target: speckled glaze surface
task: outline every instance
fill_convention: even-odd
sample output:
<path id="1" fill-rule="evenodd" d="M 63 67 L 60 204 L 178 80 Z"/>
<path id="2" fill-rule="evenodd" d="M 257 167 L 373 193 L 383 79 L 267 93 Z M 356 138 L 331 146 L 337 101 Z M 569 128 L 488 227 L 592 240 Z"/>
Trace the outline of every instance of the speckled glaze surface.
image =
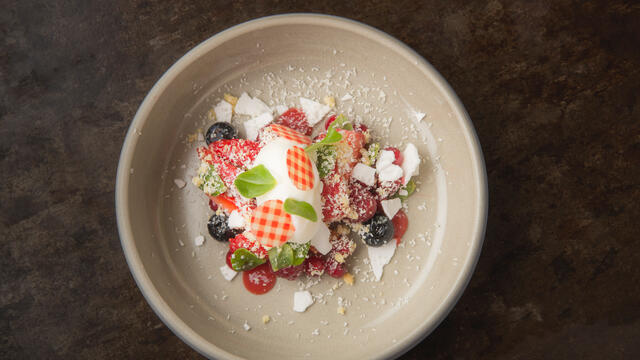
<path id="1" fill-rule="evenodd" d="M 486 178 L 482 156 L 472 124 L 455 94 L 435 70 L 410 49 L 381 32 L 350 20 L 320 15 L 287 15 L 260 19 L 236 26 L 207 40 L 183 57 L 159 80 L 140 107 L 125 140 L 118 170 L 116 197 L 119 230 L 128 263 L 147 300 L 169 327 L 198 351 L 210 357 L 279 359 L 288 358 L 395 358 L 433 330 L 452 307 L 468 282 L 480 251 L 486 219 Z M 188 182 L 196 173 L 199 163 L 194 149 L 203 145 L 190 135 L 205 130 L 210 123 L 207 114 L 226 92 L 238 95 L 246 91 L 272 105 L 296 106 L 299 95 L 317 99 L 330 95 L 337 97 L 337 110 L 368 125 L 382 145 L 416 144 L 425 161 L 417 178 L 420 191 L 409 199 L 409 229 L 380 283 L 374 281 L 361 244 L 348 267 L 355 276 L 354 286 L 345 286 L 343 281 L 325 277 L 318 285 L 315 278 L 294 282 L 280 280 L 273 292 L 260 296 L 248 294 L 239 277 L 228 283 L 219 272 L 228 246 L 209 239 L 204 246 L 194 246 L 193 238 L 206 233 L 206 222 L 210 214 L 208 199 L 194 186 L 176 187 L 175 178 Z M 317 300 L 303 315 L 292 311 L 294 291 L 308 288 Z M 336 309 L 343 304 L 348 311 L 342 316 Z M 267 314 L 272 320 L 265 325 L 260 319 Z M 417 112 L 428 114 L 418 120 Z M 353 99 L 341 100 L 348 93 Z"/>
<path id="2" fill-rule="evenodd" d="M 150 308 L 135 283 L 123 255 L 115 219 L 115 175 L 123 140 L 138 107 L 162 74 L 187 51 L 213 35 L 232 26 L 262 16 L 292 12 L 319 12 L 347 17 L 372 25 L 403 41 L 431 62 L 453 87 L 472 118 L 486 158 L 490 200 L 486 237 L 476 270 L 464 294 L 444 321 L 426 338 L 400 358 L 405 359 L 640 359 L 640 244 L 638 240 L 640 157 L 639 120 L 640 8 L 628 1 L 535 1 L 385 0 L 366 2 L 277 0 L 254 1 L 166 0 L 62 1 L 6 0 L 0 11 L 0 252 L 0 359 L 200 359 L 204 358 L 171 332 Z"/>

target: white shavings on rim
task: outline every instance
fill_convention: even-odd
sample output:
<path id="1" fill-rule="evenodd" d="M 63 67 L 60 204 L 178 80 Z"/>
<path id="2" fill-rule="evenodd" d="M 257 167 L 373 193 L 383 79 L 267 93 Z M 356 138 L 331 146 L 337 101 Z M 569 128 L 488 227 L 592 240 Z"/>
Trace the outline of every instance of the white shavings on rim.
<path id="1" fill-rule="evenodd" d="M 204 236 L 200 235 L 199 235 L 194 238 L 194 244 L 199 247 L 203 245 L 205 241 L 205 240 Z"/>
<path id="2" fill-rule="evenodd" d="M 234 279 L 237 274 L 237 272 L 232 269 L 231 269 L 225 264 L 219 268 L 221 273 L 225 279 L 225 280 L 230 281 Z M 225 300 L 226 298 L 226 294 L 222 299 Z"/>
<path id="3" fill-rule="evenodd" d="M 251 326 L 249 325 L 247 321 L 245 321 L 243 325 L 243 327 L 245 331 L 249 331 L 251 330 Z"/>

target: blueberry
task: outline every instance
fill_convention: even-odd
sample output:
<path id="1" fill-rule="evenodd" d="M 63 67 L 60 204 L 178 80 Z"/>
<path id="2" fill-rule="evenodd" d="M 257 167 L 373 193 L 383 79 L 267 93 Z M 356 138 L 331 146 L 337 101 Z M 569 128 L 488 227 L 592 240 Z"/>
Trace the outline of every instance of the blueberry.
<path id="1" fill-rule="evenodd" d="M 209 220 L 207 226 L 209 233 L 212 237 L 214 239 L 218 241 L 223 242 L 229 241 L 229 239 L 236 236 L 237 232 L 233 230 L 228 227 L 228 217 L 222 214 L 220 215 L 213 214 Z"/>
<path id="2" fill-rule="evenodd" d="M 222 122 L 217 122 L 212 124 L 207 131 L 205 138 L 207 144 L 209 144 L 219 140 L 226 139 L 234 139 L 238 138 L 238 132 L 233 126 L 228 123 Z"/>
<path id="3" fill-rule="evenodd" d="M 362 224 L 365 226 L 365 231 L 362 232 L 362 238 L 365 243 L 370 246 L 377 247 L 381 246 L 389 242 L 393 236 L 394 232 L 393 224 L 388 217 L 382 214 L 378 214 Z"/>

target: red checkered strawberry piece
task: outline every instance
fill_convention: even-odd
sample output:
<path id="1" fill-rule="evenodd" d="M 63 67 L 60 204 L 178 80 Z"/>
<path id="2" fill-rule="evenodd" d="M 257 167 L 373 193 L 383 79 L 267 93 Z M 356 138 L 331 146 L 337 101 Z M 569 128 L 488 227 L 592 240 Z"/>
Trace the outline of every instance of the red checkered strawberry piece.
<path id="1" fill-rule="evenodd" d="M 307 136 L 286 126 L 278 124 L 273 124 L 265 128 L 269 131 L 271 131 L 277 135 L 277 136 L 287 138 L 285 139 L 291 140 L 303 145 L 307 145 L 311 143 L 311 139 Z"/>
<path id="2" fill-rule="evenodd" d="M 229 250 L 232 254 L 235 251 L 240 248 L 246 249 L 257 255 L 257 256 L 262 258 L 267 256 L 268 251 L 259 242 L 250 240 L 243 234 L 239 234 L 233 238 L 229 240 Z"/>
<path id="3" fill-rule="evenodd" d="M 260 243 L 270 247 L 282 245 L 292 237 L 295 231 L 291 216 L 283 210 L 283 201 L 279 200 L 268 200 L 263 203 L 254 210 L 250 220 L 251 231 Z"/>
<path id="4" fill-rule="evenodd" d="M 293 147 L 287 150 L 286 161 L 288 175 L 294 186 L 300 190 L 308 190 L 313 188 L 315 182 L 311 160 L 303 149 L 294 145 Z"/>
<path id="5" fill-rule="evenodd" d="M 286 126 L 300 133 L 305 135 L 310 136 L 313 130 L 307 120 L 305 114 L 301 110 L 294 108 L 290 108 L 278 117 L 276 123 L 281 125 Z"/>
<path id="6" fill-rule="evenodd" d="M 236 167 L 243 168 L 247 168 L 253 161 L 259 152 L 260 148 L 258 143 L 250 140 L 240 139 L 230 139 L 228 140 L 224 139 L 211 143 L 208 148 L 227 162 Z"/>

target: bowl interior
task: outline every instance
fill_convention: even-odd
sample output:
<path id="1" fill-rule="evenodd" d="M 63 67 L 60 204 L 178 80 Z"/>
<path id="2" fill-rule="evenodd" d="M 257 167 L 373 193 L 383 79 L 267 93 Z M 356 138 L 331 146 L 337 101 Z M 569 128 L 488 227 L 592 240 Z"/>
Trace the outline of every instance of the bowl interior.
<path id="1" fill-rule="evenodd" d="M 119 224 L 127 259 L 146 298 L 166 323 L 182 338 L 204 354 L 214 357 L 273 358 L 373 358 L 397 355 L 434 328 L 457 299 L 477 259 L 484 227 L 486 199 L 484 170 L 473 131 L 462 108 L 438 74 L 406 48 L 387 37 L 360 24 L 328 17 L 306 16 L 287 16 L 260 20 L 239 26 L 212 38 L 185 56 L 162 78 L 141 107 L 126 140 L 119 170 L 117 195 Z M 193 135 L 209 125 L 208 110 L 228 92 L 237 96 L 244 91 L 272 105 L 298 106 L 299 95 L 321 100 L 329 94 L 336 98 L 337 110 L 368 125 L 381 144 L 398 145 L 413 141 L 424 159 L 418 178 L 418 191 L 409 199 L 409 229 L 380 282 L 373 281 L 362 245 L 348 264 L 357 281 L 353 287 L 325 275 L 322 282 L 278 280 L 275 290 L 259 297 L 246 292 L 240 275 L 228 283 L 218 269 L 224 265 L 227 245 L 210 239 L 205 225 L 211 213 L 207 198 L 189 182 L 199 166 L 195 148 L 202 145 Z M 292 312 L 293 292 L 300 288 L 309 288 L 317 301 L 303 314 Z M 204 234 L 207 239 L 203 246 L 194 246 L 194 237 Z M 188 184 L 180 190 L 173 180 L 181 179 Z M 346 306 L 346 315 L 336 313 L 340 305 Z M 266 324 L 261 321 L 265 314 L 272 320 Z M 415 113 L 426 113 L 420 122 Z M 354 98 L 341 100 L 347 93 Z"/>

